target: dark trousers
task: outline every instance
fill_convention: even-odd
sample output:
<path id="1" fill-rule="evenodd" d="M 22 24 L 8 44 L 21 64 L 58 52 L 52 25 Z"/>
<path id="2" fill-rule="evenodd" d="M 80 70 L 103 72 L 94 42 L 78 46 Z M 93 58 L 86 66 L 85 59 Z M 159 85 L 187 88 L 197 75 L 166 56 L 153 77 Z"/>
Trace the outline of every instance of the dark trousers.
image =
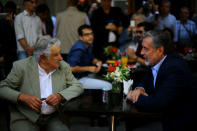
<path id="1" fill-rule="evenodd" d="M 0 111 L 0 130 L 3 131 L 10 131 L 9 126 L 10 126 L 9 121 L 10 123 L 10 115 L 8 107 L 8 102 L 5 100 L 0 99 L 1 106 Z"/>

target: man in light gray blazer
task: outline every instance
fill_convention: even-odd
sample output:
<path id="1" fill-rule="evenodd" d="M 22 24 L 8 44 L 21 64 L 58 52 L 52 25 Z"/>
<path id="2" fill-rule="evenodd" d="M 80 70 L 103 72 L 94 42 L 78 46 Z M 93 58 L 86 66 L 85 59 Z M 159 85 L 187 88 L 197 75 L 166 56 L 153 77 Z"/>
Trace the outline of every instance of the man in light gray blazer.
<path id="1" fill-rule="evenodd" d="M 8 100 L 12 102 L 10 107 L 11 119 L 10 126 L 12 131 L 39 131 L 43 126 L 48 131 L 65 131 L 69 130 L 67 126 L 59 119 L 57 107 L 63 101 L 67 101 L 81 94 L 83 91 L 81 84 L 75 79 L 72 73 L 68 64 L 63 61 L 60 52 L 60 41 L 56 39 L 53 39 L 48 36 L 44 36 L 39 39 L 35 45 L 34 55 L 29 57 L 25 59 L 14 62 L 13 67 L 10 73 L 5 80 L 0 82 L 0 97 Z"/>

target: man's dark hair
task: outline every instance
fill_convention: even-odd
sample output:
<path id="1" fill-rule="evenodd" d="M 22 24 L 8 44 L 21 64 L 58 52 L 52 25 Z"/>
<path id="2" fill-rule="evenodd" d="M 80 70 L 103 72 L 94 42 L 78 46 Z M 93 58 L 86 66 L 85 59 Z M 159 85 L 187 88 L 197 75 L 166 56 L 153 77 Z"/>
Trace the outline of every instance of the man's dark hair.
<path id="1" fill-rule="evenodd" d="M 170 34 L 166 32 L 160 31 L 150 31 L 146 32 L 143 36 L 143 39 L 147 37 L 152 37 L 152 45 L 154 49 L 156 49 L 162 46 L 164 47 L 164 53 L 165 55 L 171 53 L 172 53 L 173 50 L 172 41 Z"/>
<path id="2" fill-rule="evenodd" d="M 16 4 L 12 1 L 8 1 L 5 5 L 4 7 L 4 11 L 7 13 L 9 13 L 13 12 L 15 15 L 16 11 L 16 7 L 17 8 Z"/>
<path id="3" fill-rule="evenodd" d="M 31 0 L 23 0 L 23 3 L 30 1 L 33 1 Z M 36 0 L 36 1 L 37 1 L 38 0 Z"/>
<path id="4" fill-rule="evenodd" d="M 153 25 L 150 23 L 146 22 L 142 22 L 138 24 L 137 27 L 144 27 L 145 32 L 152 30 L 153 30 Z"/>
<path id="5" fill-rule="evenodd" d="M 66 0 L 73 6 L 77 6 L 78 2 L 78 0 Z"/>
<path id="6" fill-rule="evenodd" d="M 168 32 L 173 40 L 174 37 L 174 34 L 172 30 L 172 29 L 165 27 L 167 28 L 165 28 L 161 31 Z"/>
<path id="7" fill-rule="evenodd" d="M 36 13 L 44 13 L 46 10 L 49 14 L 50 12 L 50 11 L 47 5 L 45 4 L 41 4 L 37 6 L 36 9 Z"/>
<path id="8" fill-rule="evenodd" d="M 32 0 L 23 0 L 23 4 L 25 2 L 31 1 Z"/>
<path id="9" fill-rule="evenodd" d="M 84 24 L 85 25 L 81 25 L 78 29 L 78 35 L 81 36 L 83 35 L 83 29 L 92 29 L 91 26 Z"/>
<path id="10" fill-rule="evenodd" d="M 171 7 L 171 2 L 168 0 L 162 0 L 160 3 L 160 8 L 163 4 L 168 3 Z"/>

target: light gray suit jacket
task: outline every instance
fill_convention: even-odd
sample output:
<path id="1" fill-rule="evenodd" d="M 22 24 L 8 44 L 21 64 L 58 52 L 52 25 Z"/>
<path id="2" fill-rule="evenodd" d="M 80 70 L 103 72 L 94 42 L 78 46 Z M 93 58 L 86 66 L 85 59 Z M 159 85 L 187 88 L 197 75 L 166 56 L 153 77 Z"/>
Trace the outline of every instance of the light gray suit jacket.
<path id="1" fill-rule="evenodd" d="M 28 119 L 33 122 L 36 122 L 39 117 L 40 112 L 36 112 L 26 105 L 22 103 L 18 103 L 17 99 L 20 93 L 31 94 L 36 96 L 39 98 L 41 97 L 40 92 L 39 73 L 38 69 L 38 65 L 34 57 L 28 57 L 28 58 L 14 62 L 13 67 L 10 73 L 5 80 L 1 81 L 0 84 L 0 97 L 8 100 L 12 102 L 13 103 L 11 107 L 10 106 L 11 120 L 11 125 L 15 120 L 24 119 Z M 68 64 L 63 61 L 60 62 L 60 66 L 52 75 L 52 89 L 53 93 L 59 93 L 67 100 L 69 100 L 79 95 L 83 92 L 83 89 L 80 83 L 76 80 L 72 74 L 72 73 Z"/>

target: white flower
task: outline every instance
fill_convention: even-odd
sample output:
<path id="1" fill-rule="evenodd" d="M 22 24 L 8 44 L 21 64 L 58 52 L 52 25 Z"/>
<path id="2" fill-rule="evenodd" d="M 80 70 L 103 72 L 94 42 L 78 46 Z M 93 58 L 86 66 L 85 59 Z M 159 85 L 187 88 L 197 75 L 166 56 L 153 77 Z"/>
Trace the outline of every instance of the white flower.
<path id="1" fill-rule="evenodd" d="M 115 71 L 113 72 L 108 72 L 105 76 L 105 78 L 109 79 L 107 80 L 116 81 L 121 83 L 124 81 L 122 80 L 127 80 L 129 76 L 130 70 L 128 67 L 119 67 L 117 66 Z"/>

